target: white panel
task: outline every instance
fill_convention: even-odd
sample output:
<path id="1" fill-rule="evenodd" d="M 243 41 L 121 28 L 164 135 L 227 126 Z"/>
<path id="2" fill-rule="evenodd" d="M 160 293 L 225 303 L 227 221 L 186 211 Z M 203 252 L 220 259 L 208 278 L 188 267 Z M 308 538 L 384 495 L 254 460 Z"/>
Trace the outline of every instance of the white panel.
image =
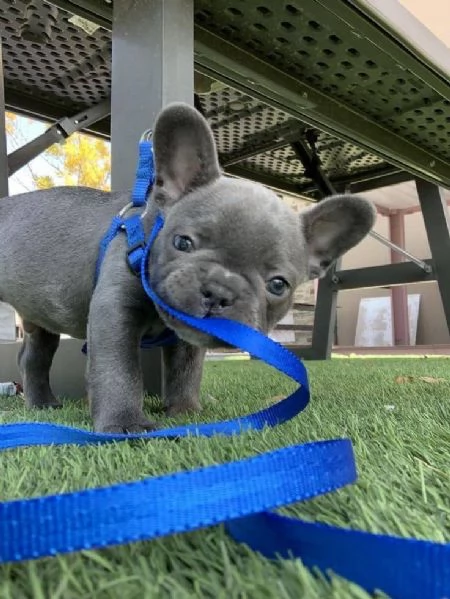
<path id="1" fill-rule="evenodd" d="M 16 318 L 14 309 L 8 304 L 0 302 L 0 341 L 16 341 Z"/>
<path id="2" fill-rule="evenodd" d="M 392 313 L 391 296 L 383 297 L 364 298 L 360 300 L 355 339 L 355 345 L 362 347 L 387 346 L 393 346 L 393 336 Z M 408 310 L 410 334 L 410 345 L 416 345 L 417 328 L 421 294 L 410 294 L 408 297 Z"/>

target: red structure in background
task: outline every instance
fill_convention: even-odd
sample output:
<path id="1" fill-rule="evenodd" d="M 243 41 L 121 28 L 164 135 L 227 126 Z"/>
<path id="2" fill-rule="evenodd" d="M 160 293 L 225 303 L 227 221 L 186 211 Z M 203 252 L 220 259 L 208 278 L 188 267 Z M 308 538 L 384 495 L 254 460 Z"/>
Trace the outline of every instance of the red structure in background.
<path id="1" fill-rule="evenodd" d="M 403 285 L 391 287 L 392 316 L 393 328 L 393 342 L 394 346 L 410 346 L 408 303 L 407 287 Z M 405 249 L 405 216 L 403 210 L 396 210 L 389 213 L 389 222 L 390 240 L 398 246 Z M 391 259 L 391 263 L 396 263 L 404 261 L 404 257 L 394 250 L 390 249 Z"/>

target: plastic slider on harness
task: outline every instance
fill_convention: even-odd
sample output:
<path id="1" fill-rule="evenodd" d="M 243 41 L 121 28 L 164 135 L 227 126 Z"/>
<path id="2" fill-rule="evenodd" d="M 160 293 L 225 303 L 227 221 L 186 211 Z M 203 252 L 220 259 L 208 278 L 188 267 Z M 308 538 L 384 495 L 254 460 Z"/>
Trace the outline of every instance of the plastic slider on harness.
<path id="1" fill-rule="evenodd" d="M 126 257 L 128 266 L 134 275 L 140 276 L 140 268 L 145 246 L 145 232 L 143 226 L 142 219 L 146 211 L 148 196 L 154 182 L 154 170 L 153 147 L 151 140 L 152 136 L 152 130 L 147 128 L 141 136 L 139 144 L 139 157 L 137 170 L 132 195 L 132 201 L 125 206 L 118 215 L 123 218 L 128 211 L 133 208 L 144 208 L 143 212 L 139 215 L 134 215 L 124 221 L 122 227 L 125 231 L 127 235 L 127 245 L 128 245 Z"/>
<path id="2" fill-rule="evenodd" d="M 133 202 L 128 202 L 120 211 L 116 217 L 121 220 L 120 230 L 126 232 L 127 240 L 126 260 L 129 268 L 133 275 L 140 276 L 140 264 L 143 256 L 145 245 L 145 232 L 143 228 L 142 219 L 143 213 L 135 214 L 127 218 L 124 218 L 128 211 L 136 207 Z"/>

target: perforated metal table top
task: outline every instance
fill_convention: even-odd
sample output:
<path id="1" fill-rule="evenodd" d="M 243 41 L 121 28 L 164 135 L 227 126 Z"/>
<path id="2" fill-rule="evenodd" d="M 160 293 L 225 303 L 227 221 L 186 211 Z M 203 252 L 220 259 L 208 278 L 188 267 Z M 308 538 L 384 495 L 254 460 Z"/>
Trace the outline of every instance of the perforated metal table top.
<path id="1" fill-rule="evenodd" d="M 324 170 L 339 188 L 351 182 L 393 176 L 402 169 L 450 188 L 450 85 L 445 68 L 450 62 L 450 51 L 433 62 L 433 51 L 445 52 L 444 46 L 429 44 L 426 49 L 412 46 L 406 35 L 404 20 L 401 38 L 392 23 L 393 14 L 387 15 L 373 10 L 373 0 L 213 0 L 195 0 L 195 63 L 197 71 L 225 83 L 200 96 L 201 107 L 213 128 L 223 165 L 232 173 L 249 177 L 291 192 L 315 195 L 314 189 L 290 144 L 313 127 L 319 131 L 317 146 Z M 10 108 L 52 119 L 73 114 L 108 97 L 111 86 L 111 33 L 112 3 L 104 0 L 57 0 L 27 3 L 20 0 L 0 0 L 0 24 L 2 39 L 7 104 Z M 76 13 L 102 26 L 90 33 L 68 21 Z M 42 41 L 25 39 L 24 28 L 31 18 L 35 27 L 42 28 Z M 108 135 L 109 124 L 106 119 L 95 126 L 98 132 Z M 397 4 L 396 0 L 389 0 L 391 8 Z"/>

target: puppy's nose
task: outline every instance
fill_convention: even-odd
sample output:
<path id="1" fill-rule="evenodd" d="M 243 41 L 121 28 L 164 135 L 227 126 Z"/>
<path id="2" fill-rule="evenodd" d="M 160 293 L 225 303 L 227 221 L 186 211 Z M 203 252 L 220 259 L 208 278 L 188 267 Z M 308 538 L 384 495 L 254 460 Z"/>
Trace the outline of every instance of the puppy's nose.
<path id="1" fill-rule="evenodd" d="M 201 292 L 202 294 L 202 300 L 201 298 L 202 305 L 208 314 L 220 314 L 227 308 L 231 307 L 234 303 L 236 299 L 236 294 L 230 289 L 216 282 L 210 282 L 202 286 Z"/>

